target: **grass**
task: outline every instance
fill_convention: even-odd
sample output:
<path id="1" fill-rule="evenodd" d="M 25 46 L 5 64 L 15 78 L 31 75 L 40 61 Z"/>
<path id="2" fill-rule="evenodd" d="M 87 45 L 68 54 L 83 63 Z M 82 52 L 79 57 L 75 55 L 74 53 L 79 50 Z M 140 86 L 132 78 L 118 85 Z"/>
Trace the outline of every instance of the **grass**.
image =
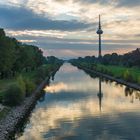
<path id="1" fill-rule="evenodd" d="M 0 82 L 0 102 L 2 101 L 4 94 L 5 96 L 5 92 L 12 84 L 13 86 L 16 82 L 16 77 L 12 77 L 14 78 L 6 79 L 1 79 Z M 30 79 L 34 81 L 35 77 L 35 73 L 37 72 L 33 71 L 31 72 L 24 72 L 20 74 L 24 77 L 28 77 L 26 78 Z"/>
<path id="2" fill-rule="evenodd" d="M 37 86 L 44 79 L 50 74 L 50 72 L 54 71 L 55 69 L 61 65 L 61 62 L 59 65 L 59 63 L 57 64 L 50 64 L 44 65 L 33 71 L 27 72 L 23 72 L 19 74 L 18 73 L 15 77 L 7 79 L 0 79 L 0 103 L 5 105 L 5 102 L 3 102 L 6 96 L 7 90 L 8 92 L 9 88 L 17 84 L 18 81 L 17 81 L 20 76 L 24 79 L 23 81 L 27 84 L 25 93 L 29 95 L 33 92 L 31 90 Z M 0 111 L 0 120 L 7 115 L 10 110 L 11 110 L 11 105 L 10 107 L 6 107 L 6 105 L 3 110 Z M 11 89 L 9 93 L 11 94 L 12 90 L 11 92 Z M 40 78 L 42 78 L 41 80 L 40 82 Z M 9 98 L 10 100 L 11 102 L 11 98 Z M 40 75 L 37 74 L 39 73 Z M 14 91 L 13 93 L 15 93 Z M 43 71 L 40 71 L 41 70 Z"/>
<path id="3" fill-rule="evenodd" d="M 10 78 L 12 79 L 4 79 L 0 80 L 0 103 L 2 101 L 3 97 L 5 95 L 5 91 L 9 88 L 8 87 L 16 83 L 16 79 L 14 78 Z"/>
<path id="4" fill-rule="evenodd" d="M 30 72 L 24 72 L 20 75 L 22 75 L 22 77 L 27 77 L 29 79 L 34 81 L 35 79 L 35 77 L 36 71 L 32 71 Z"/>
<path id="5" fill-rule="evenodd" d="M 15 78 L 19 76 L 18 75 L 14 77 L 9 79 L 0 79 L 0 103 L 2 99 L 5 93 L 5 92 L 10 86 L 15 84 L 16 83 L 16 79 L 18 78 Z M 25 78 L 27 78 L 32 81 L 35 82 L 36 80 L 36 78 L 37 70 L 33 70 L 35 71 L 28 72 L 24 72 L 20 73 L 21 76 Z M 49 64 L 45 65 L 44 64 L 45 69 L 49 71 L 48 72 L 52 71 L 59 65 L 57 64 L 55 65 Z M 48 75 L 44 75 L 42 76 L 46 76 Z"/>
<path id="6" fill-rule="evenodd" d="M 121 78 L 127 81 L 131 82 L 135 82 L 139 84 L 140 84 L 140 68 L 136 67 L 128 68 L 129 67 L 117 66 L 107 65 L 97 64 L 94 68 L 98 71 L 100 71 L 107 74 L 111 75 L 117 78 Z"/>
<path id="7" fill-rule="evenodd" d="M 0 79 L 0 103 L 2 103 L 2 101 L 8 88 L 12 85 L 16 84 L 17 80 L 17 78 L 18 74 L 17 76 L 12 78 L 6 79 Z M 29 79 L 33 81 L 35 81 L 35 79 L 36 71 L 32 71 L 30 72 L 23 72 L 19 75 L 23 75 L 21 76 Z M 0 112 L 0 120 L 6 116 L 11 109 L 10 107 L 6 107 L 1 111 Z"/>
<path id="8" fill-rule="evenodd" d="M 16 82 L 16 79 L 14 78 L 10 78 L 12 79 L 4 79 L 0 80 L 0 92 L 4 91 L 6 89 L 8 89 L 6 88 Z"/>
<path id="9" fill-rule="evenodd" d="M 89 69 L 93 69 L 100 72 L 113 76 L 113 77 L 122 79 L 129 82 L 140 84 L 140 68 L 138 67 L 130 67 L 130 68 L 128 67 L 116 65 L 109 65 L 97 64 L 93 64 L 85 62 L 78 62 L 77 65 L 78 63 L 83 67 L 85 67 Z"/>

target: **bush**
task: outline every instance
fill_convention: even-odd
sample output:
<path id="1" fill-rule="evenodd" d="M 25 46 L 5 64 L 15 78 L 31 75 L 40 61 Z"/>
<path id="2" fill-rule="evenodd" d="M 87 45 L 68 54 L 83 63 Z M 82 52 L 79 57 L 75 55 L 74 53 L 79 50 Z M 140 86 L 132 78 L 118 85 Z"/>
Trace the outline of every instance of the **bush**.
<path id="1" fill-rule="evenodd" d="M 35 82 L 36 80 L 36 84 L 40 84 L 48 75 L 49 71 L 47 67 L 45 66 L 41 66 L 43 67 L 38 68 L 36 74 L 36 79 Z"/>
<path id="2" fill-rule="evenodd" d="M 44 76 L 46 76 L 46 71 L 44 67 L 40 67 L 39 69 L 38 67 L 37 73 L 37 77 L 40 78 L 44 79 Z"/>
<path id="3" fill-rule="evenodd" d="M 5 92 L 0 92 L 0 103 L 4 102 L 3 101 L 4 96 Z"/>
<path id="4" fill-rule="evenodd" d="M 34 89 L 35 89 L 35 85 L 31 80 L 27 79 L 23 79 L 22 75 L 21 77 L 20 75 L 17 79 L 17 80 L 16 84 L 10 86 L 5 93 L 4 98 L 4 103 L 11 106 L 20 104 L 21 102 L 25 97 L 25 95 L 28 96 L 30 96 Z"/>
<path id="5" fill-rule="evenodd" d="M 128 70 L 126 70 L 123 75 L 123 78 L 127 81 L 131 81 L 129 82 L 133 81 L 133 77 L 130 71 Z"/>
<path id="6" fill-rule="evenodd" d="M 137 79 L 138 84 L 140 84 L 140 77 L 138 77 L 138 81 Z"/>
<path id="7" fill-rule="evenodd" d="M 22 93 L 25 95 L 26 89 L 25 83 L 23 78 L 20 74 L 20 76 L 18 76 L 17 80 L 17 84 L 18 84 L 20 88 Z"/>
<path id="8" fill-rule="evenodd" d="M 15 85 L 11 85 L 5 93 L 4 99 L 4 103 L 7 105 L 14 106 L 20 104 L 23 100 L 25 96 L 25 92 L 24 94 L 21 88 L 18 84 L 13 84 Z"/>
<path id="9" fill-rule="evenodd" d="M 31 94 L 34 90 L 36 86 L 35 85 L 32 81 L 28 79 L 24 79 L 26 91 L 26 96 L 30 96 Z"/>

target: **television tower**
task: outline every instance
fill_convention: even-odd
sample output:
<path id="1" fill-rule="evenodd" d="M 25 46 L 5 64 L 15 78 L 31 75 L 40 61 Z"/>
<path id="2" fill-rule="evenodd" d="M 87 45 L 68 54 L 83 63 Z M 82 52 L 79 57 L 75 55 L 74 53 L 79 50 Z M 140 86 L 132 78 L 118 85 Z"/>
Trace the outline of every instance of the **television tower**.
<path id="1" fill-rule="evenodd" d="M 101 53 L 101 36 L 103 33 L 102 29 L 101 28 L 100 14 L 99 16 L 99 26 L 97 32 L 96 32 L 99 36 L 99 56 L 97 57 L 101 58 L 102 54 Z"/>

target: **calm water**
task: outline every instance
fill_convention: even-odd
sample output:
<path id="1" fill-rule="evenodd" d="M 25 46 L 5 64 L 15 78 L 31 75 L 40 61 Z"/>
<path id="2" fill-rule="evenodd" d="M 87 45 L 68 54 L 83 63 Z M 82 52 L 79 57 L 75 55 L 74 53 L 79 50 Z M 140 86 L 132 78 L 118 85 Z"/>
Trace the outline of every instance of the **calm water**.
<path id="1" fill-rule="evenodd" d="M 140 92 L 125 87 L 116 83 L 103 80 L 98 77 L 91 78 L 90 76 L 81 70 L 79 70 L 71 65 L 66 63 L 60 69 L 55 76 L 54 81 L 51 81 L 50 86 L 46 86 L 45 91 L 44 97 L 38 102 L 29 119 L 29 121 L 26 125 L 23 133 L 16 136 L 18 140 L 118 140 L 122 139 L 129 140 L 140 140 Z"/>

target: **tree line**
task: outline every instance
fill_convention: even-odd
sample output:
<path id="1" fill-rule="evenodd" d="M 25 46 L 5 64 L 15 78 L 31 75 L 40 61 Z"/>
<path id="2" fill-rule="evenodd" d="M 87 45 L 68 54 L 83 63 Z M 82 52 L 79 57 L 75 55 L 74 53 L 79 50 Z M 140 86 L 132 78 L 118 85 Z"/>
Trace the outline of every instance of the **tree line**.
<path id="1" fill-rule="evenodd" d="M 127 67 L 140 66 L 140 48 L 138 48 L 135 50 L 130 52 L 123 55 L 118 55 L 117 53 L 107 54 L 102 57 L 101 63 L 102 63 L 106 65 L 106 64 L 113 65 L 122 65 Z"/>
<path id="2" fill-rule="evenodd" d="M 0 29 L 0 77 L 1 79 L 6 78 L 13 76 L 18 72 L 25 71 L 30 71 L 35 69 L 43 64 L 46 60 L 46 59 L 43 55 L 41 50 L 38 47 L 31 45 L 24 44 L 18 41 L 14 38 L 9 37 L 5 35 L 5 33 L 3 29 Z"/>
<path id="3" fill-rule="evenodd" d="M 55 73 L 60 67 L 63 63 L 63 60 L 61 60 L 53 56 L 44 57 L 42 51 L 36 46 L 24 44 L 18 41 L 14 38 L 9 37 L 5 35 L 4 29 L 0 29 L 0 81 L 4 85 L 0 86 L 0 103 L 4 104 L 5 105 L 11 106 L 20 104 L 25 98 L 31 95 L 36 88 L 46 77 L 50 77 L 50 74 L 53 77 Z"/>
<path id="4" fill-rule="evenodd" d="M 100 63 L 106 65 L 118 65 L 128 67 L 134 67 L 132 66 L 140 67 L 140 48 L 137 48 L 136 50 L 126 53 L 122 55 L 116 54 L 118 53 L 106 54 L 100 58 L 100 59 L 94 56 L 89 56 L 83 57 L 85 58 L 80 57 L 77 59 L 76 60 L 76 61 L 90 63 L 95 63 L 93 64 Z M 73 61 L 72 59 L 71 61 Z"/>

